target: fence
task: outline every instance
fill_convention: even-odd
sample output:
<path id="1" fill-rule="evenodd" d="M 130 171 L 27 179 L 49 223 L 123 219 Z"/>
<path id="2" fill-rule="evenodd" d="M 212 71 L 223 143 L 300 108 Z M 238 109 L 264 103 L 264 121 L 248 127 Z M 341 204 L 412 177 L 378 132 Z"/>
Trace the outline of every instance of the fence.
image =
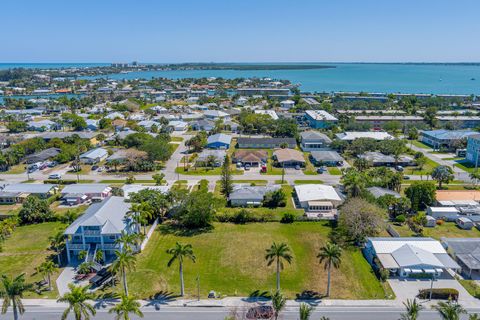
<path id="1" fill-rule="evenodd" d="M 148 241 L 155 230 L 158 224 L 159 220 L 158 217 L 154 222 L 152 226 L 147 233 L 147 234 L 140 247 L 141 251 L 145 248 L 148 242 Z"/>

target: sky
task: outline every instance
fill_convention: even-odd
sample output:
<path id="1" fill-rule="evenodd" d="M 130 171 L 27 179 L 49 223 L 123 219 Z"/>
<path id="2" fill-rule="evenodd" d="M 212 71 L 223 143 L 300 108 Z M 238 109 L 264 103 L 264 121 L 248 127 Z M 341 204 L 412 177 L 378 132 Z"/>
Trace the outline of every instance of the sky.
<path id="1" fill-rule="evenodd" d="M 474 0 L 291 0 L 177 0 L 173 1 L 153 0 L 83 0 L 79 1 L 61 0 L 2 0 L 0 24 L 2 30 L 0 40 L 0 62 L 128 62 L 133 61 L 166 63 L 173 62 L 480 62 L 480 24 L 478 16 L 480 1 Z"/>

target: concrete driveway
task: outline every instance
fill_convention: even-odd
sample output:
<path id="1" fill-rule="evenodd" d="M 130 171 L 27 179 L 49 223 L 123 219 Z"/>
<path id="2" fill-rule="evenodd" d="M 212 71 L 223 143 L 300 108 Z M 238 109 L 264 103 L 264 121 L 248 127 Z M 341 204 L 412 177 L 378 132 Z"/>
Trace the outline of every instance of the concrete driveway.
<path id="1" fill-rule="evenodd" d="M 413 279 L 391 278 L 388 282 L 395 294 L 397 300 L 404 301 L 415 298 L 421 289 L 430 289 L 431 285 L 431 281 L 427 279 Z M 459 301 L 464 307 L 477 306 L 479 305 L 479 301 L 470 295 L 457 280 L 449 276 L 444 276 L 443 278 L 435 280 L 433 284 L 433 288 L 452 288 L 459 291 Z"/>

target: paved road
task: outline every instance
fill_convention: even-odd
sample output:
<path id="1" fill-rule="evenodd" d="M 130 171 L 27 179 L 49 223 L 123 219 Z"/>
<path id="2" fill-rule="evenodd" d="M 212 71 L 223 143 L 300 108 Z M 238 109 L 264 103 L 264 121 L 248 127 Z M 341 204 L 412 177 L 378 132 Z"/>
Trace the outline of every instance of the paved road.
<path id="1" fill-rule="evenodd" d="M 405 310 L 399 308 L 377 307 L 322 307 L 316 309 L 311 318 L 312 319 L 317 319 L 324 315 L 332 320 L 396 320 L 400 318 L 400 314 Z M 161 311 L 156 311 L 152 308 L 144 308 L 143 310 L 145 317 L 142 319 L 161 319 L 178 320 L 182 319 L 209 320 L 223 320 L 227 315 L 231 314 L 232 310 L 221 308 L 190 307 L 186 308 L 178 307 L 162 307 Z M 60 319 L 63 309 L 57 308 L 29 307 L 27 311 L 21 318 L 23 320 L 45 320 Z M 437 312 L 432 310 L 425 310 L 420 313 L 419 320 L 438 320 L 439 316 Z M 298 309 L 290 308 L 281 313 L 280 319 L 287 319 L 289 320 L 298 319 Z M 98 311 L 96 316 L 92 319 L 109 320 L 115 319 L 113 315 L 103 309 Z M 10 312 L 5 315 L 2 315 L 2 319 L 13 319 L 13 314 Z M 244 311 L 237 311 L 238 319 L 244 319 Z M 71 315 L 68 319 L 74 319 Z M 131 319 L 139 319 L 136 316 Z M 461 319 L 468 319 L 466 317 Z"/>

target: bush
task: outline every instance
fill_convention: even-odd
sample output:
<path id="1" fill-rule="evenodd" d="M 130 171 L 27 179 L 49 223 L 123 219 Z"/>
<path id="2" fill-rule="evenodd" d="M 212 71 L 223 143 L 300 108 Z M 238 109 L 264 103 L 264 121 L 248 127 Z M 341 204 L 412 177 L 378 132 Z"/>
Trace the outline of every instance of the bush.
<path id="1" fill-rule="evenodd" d="M 248 222 L 252 219 L 252 215 L 250 211 L 245 209 L 242 209 L 234 214 L 232 218 L 232 222 L 236 224 L 244 224 Z"/>
<path id="2" fill-rule="evenodd" d="M 282 217 L 280 221 L 281 223 L 285 223 L 285 224 L 289 223 L 293 223 L 294 222 L 296 217 L 295 216 L 294 214 L 290 213 L 285 213 Z"/>
<path id="3" fill-rule="evenodd" d="M 406 222 L 406 217 L 404 215 L 400 215 L 395 218 L 395 222 L 400 223 L 402 224 Z"/>
<path id="4" fill-rule="evenodd" d="M 220 222 L 240 223 L 257 222 L 267 222 L 278 221 L 275 216 L 274 212 L 263 213 L 259 213 L 247 210 L 248 209 L 241 209 L 240 211 L 234 210 L 236 211 L 229 211 L 225 212 L 217 213 L 217 220 Z M 242 213 L 240 212 L 245 211 L 249 213 Z"/>
<path id="5" fill-rule="evenodd" d="M 444 224 L 444 220 L 440 220 L 442 219 L 436 221 L 437 226 L 438 225 L 443 225 Z"/>
<path id="6" fill-rule="evenodd" d="M 49 180 L 44 180 L 44 184 L 56 184 L 65 185 L 76 184 L 77 182 L 77 180 L 55 180 L 51 179 Z"/>
<path id="7" fill-rule="evenodd" d="M 451 288 L 433 288 L 432 291 L 432 299 L 438 299 L 447 300 L 451 299 L 454 300 L 458 300 L 459 293 L 458 290 Z M 417 297 L 421 299 L 429 299 L 430 295 L 430 289 L 421 289 L 423 290 L 419 290 L 419 293 Z"/>

